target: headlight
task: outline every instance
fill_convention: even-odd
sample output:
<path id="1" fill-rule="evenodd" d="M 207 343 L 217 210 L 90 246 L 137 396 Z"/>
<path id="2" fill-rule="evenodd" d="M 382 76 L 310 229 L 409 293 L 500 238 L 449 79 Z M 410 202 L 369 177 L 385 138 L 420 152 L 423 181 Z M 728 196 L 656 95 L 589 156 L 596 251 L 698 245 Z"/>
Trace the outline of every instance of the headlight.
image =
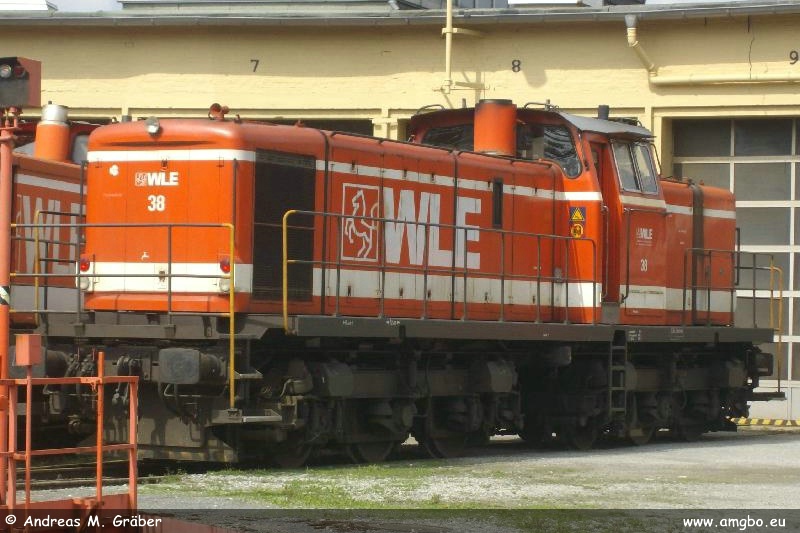
<path id="1" fill-rule="evenodd" d="M 225 277 L 227 278 L 220 278 L 219 281 L 219 288 L 220 292 L 227 293 L 230 291 L 230 278 Z"/>

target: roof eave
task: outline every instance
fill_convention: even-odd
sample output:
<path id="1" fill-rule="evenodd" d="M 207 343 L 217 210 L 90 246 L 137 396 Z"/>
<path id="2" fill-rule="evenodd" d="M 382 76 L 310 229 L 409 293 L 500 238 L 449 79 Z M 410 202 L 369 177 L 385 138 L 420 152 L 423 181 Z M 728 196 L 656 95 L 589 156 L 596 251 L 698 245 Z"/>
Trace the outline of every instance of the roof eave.
<path id="1" fill-rule="evenodd" d="M 107 12 L 85 13 L 52 12 L 46 13 L 22 13 L 6 12 L 0 19 L 0 26 L 49 26 L 111 27 L 118 26 L 147 27 L 158 26 L 327 26 L 331 27 L 372 26 L 443 25 L 445 10 L 402 10 L 393 12 L 381 11 L 348 13 L 333 11 L 273 15 L 261 13 L 243 14 L 183 14 Z M 800 3 L 793 1 L 764 1 L 721 4 L 663 5 L 634 5 L 574 8 L 456 9 L 454 19 L 462 25 L 505 24 L 530 24 L 554 22 L 611 22 L 622 21 L 626 15 L 635 15 L 641 20 L 667 20 L 701 18 L 726 18 L 768 15 L 800 14 Z"/>

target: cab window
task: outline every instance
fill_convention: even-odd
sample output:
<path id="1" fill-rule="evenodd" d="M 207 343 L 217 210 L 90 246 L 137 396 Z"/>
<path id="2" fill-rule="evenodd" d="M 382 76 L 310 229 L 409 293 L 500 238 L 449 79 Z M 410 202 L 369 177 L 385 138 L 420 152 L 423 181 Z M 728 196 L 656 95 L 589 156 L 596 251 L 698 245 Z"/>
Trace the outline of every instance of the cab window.
<path id="1" fill-rule="evenodd" d="M 573 178 L 578 176 L 581 171 L 581 166 L 570 131 L 565 126 L 540 124 L 526 124 L 520 126 L 517 131 L 517 149 L 519 157 L 525 159 L 544 159 L 556 162 L 563 170 L 566 176 Z"/>
<path id="2" fill-rule="evenodd" d="M 438 127 L 433 127 L 426 132 L 422 140 L 422 144 L 450 149 L 472 151 L 474 146 L 473 135 L 473 128 L 471 124 L 458 125 Z"/>
<path id="3" fill-rule="evenodd" d="M 658 192 L 657 177 L 649 144 L 645 143 L 627 143 L 613 140 L 612 144 L 615 162 L 622 188 L 627 191 L 638 192 L 653 194 Z"/>
<path id="4" fill-rule="evenodd" d="M 557 163 L 568 177 L 577 177 L 581 171 L 581 164 L 569 129 L 563 126 L 540 124 L 518 124 L 516 133 L 517 145 L 517 157 L 523 159 L 545 159 Z M 472 124 L 464 124 L 429 128 L 422 140 L 422 144 L 451 149 L 472 151 L 474 147 L 474 130 Z"/>

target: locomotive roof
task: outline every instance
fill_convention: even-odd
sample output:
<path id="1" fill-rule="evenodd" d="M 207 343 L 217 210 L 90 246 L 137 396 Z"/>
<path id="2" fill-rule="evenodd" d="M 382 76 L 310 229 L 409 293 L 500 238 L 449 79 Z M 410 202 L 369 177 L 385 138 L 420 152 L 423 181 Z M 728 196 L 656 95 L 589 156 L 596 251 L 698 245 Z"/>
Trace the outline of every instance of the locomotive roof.
<path id="1" fill-rule="evenodd" d="M 567 122 L 580 131 L 593 132 L 611 136 L 619 136 L 638 139 L 651 139 L 655 136 L 651 131 L 644 127 L 616 120 L 606 120 L 575 115 L 555 110 L 545 110 L 526 107 L 518 107 L 518 117 L 524 121 L 538 121 L 536 117 L 559 117 L 561 121 Z M 444 109 L 419 113 L 413 116 L 411 120 L 411 131 L 418 127 L 454 124 L 473 121 L 474 115 L 474 108 L 462 108 L 460 109 Z"/>
<path id="2" fill-rule="evenodd" d="M 623 135 L 641 138 L 653 138 L 654 136 L 649 130 L 641 126 L 634 125 L 623 122 L 611 120 L 604 120 L 588 117 L 584 117 L 561 112 L 557 114 L 580 130 L 594 132 L 609 135 Z"/>

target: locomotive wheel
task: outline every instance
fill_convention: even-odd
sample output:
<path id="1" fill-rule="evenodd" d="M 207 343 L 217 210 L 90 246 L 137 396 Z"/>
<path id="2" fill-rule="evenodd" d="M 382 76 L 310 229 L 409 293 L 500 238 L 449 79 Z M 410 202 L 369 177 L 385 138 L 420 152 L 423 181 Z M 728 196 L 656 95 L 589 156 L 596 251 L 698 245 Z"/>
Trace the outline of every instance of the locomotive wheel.
<path id="1" fill-rule="evenodd" d="M 446 399 L 437 399 L 431 398 L 425 411 L 428 416 L 424 419 L 418 418 L 412 430 L 412 434 L 430 457 L 435 458 L 449 458 L 462 456 L 467 445 L 468 437 L 467 432 L 449 428 L 453 426 L 448 424 L 448 404 Z"/>
<path id="2" fill-rule="evenodd" d="M 548 433 L 541 428 L 529 428 L 527 427 L 519 433 L 520 438 L 528 445 L 534 448 L 545 448 L 552 444 L 552 432 Z"/>
<path id="3" fill-rule="evenodd" d="M 385 461 L 395 449 L 397 445 L 397 441 L 379 441 L 375 442 L 369 442 L 351 443 L 346 445 L 345 450 L 347 455 L 353 463 L 377 463 Z"/>
<path id="4" fill-rule="evenodd" d="M 656 432 L 656 425 L 651 423 L 652 424 L 642 424 L 637 427 L 630 427 L 628 433 L 628 438 L 631 443 L 637 446 L 643 446 L 651 441 Z"/>
<path id="5" fill-rule="evenodd" d="M 674 435 L 680 440 L 687 442 L 694 442 L 700 439 L 705 431 L 705 427 L 704 424 L 691 420 L 687 420 L 680 423 L 673 431 Z"/>
<path id="6" fill-rule="evenodd" d="M 290 438 L 286 441 L 273 448 L 270 448 L 267 454 L 268 459 L 273 466 L 283 469 L 295 469 L 304 466 L 312 454 L 313 447 L 300 438 Z"/>
<path id="7" fill-rule="evenodd" d="M 459 457 L 463 455 L 467 444 L 467 434 L 455 434 L 455 435 L 444 437 L 426 437 L 422 439 L 421 443 L 423 447 L 430 456 L 434 458 L 448 458 Z"/>
<path id="8" fill-rule="evenodd" d="M 526 444 L 535 448 L 541 448 L 546 447 L 552 443 L 552 438 L 553 432 L 551 426 L 544 416 L 536 412 L 526 412 L 525 417 L 525 422 L 518 434 Z"/>
<path id="9" fill-rule="evenodd" d="M 570 426 L 565 428 L 562 433 L 564 441 L 570 448 L 581 451 L 586 451 L 592 448 L 598 437 L 598 429 L 593 420 L 589 420 L 584 426 Z"/>

